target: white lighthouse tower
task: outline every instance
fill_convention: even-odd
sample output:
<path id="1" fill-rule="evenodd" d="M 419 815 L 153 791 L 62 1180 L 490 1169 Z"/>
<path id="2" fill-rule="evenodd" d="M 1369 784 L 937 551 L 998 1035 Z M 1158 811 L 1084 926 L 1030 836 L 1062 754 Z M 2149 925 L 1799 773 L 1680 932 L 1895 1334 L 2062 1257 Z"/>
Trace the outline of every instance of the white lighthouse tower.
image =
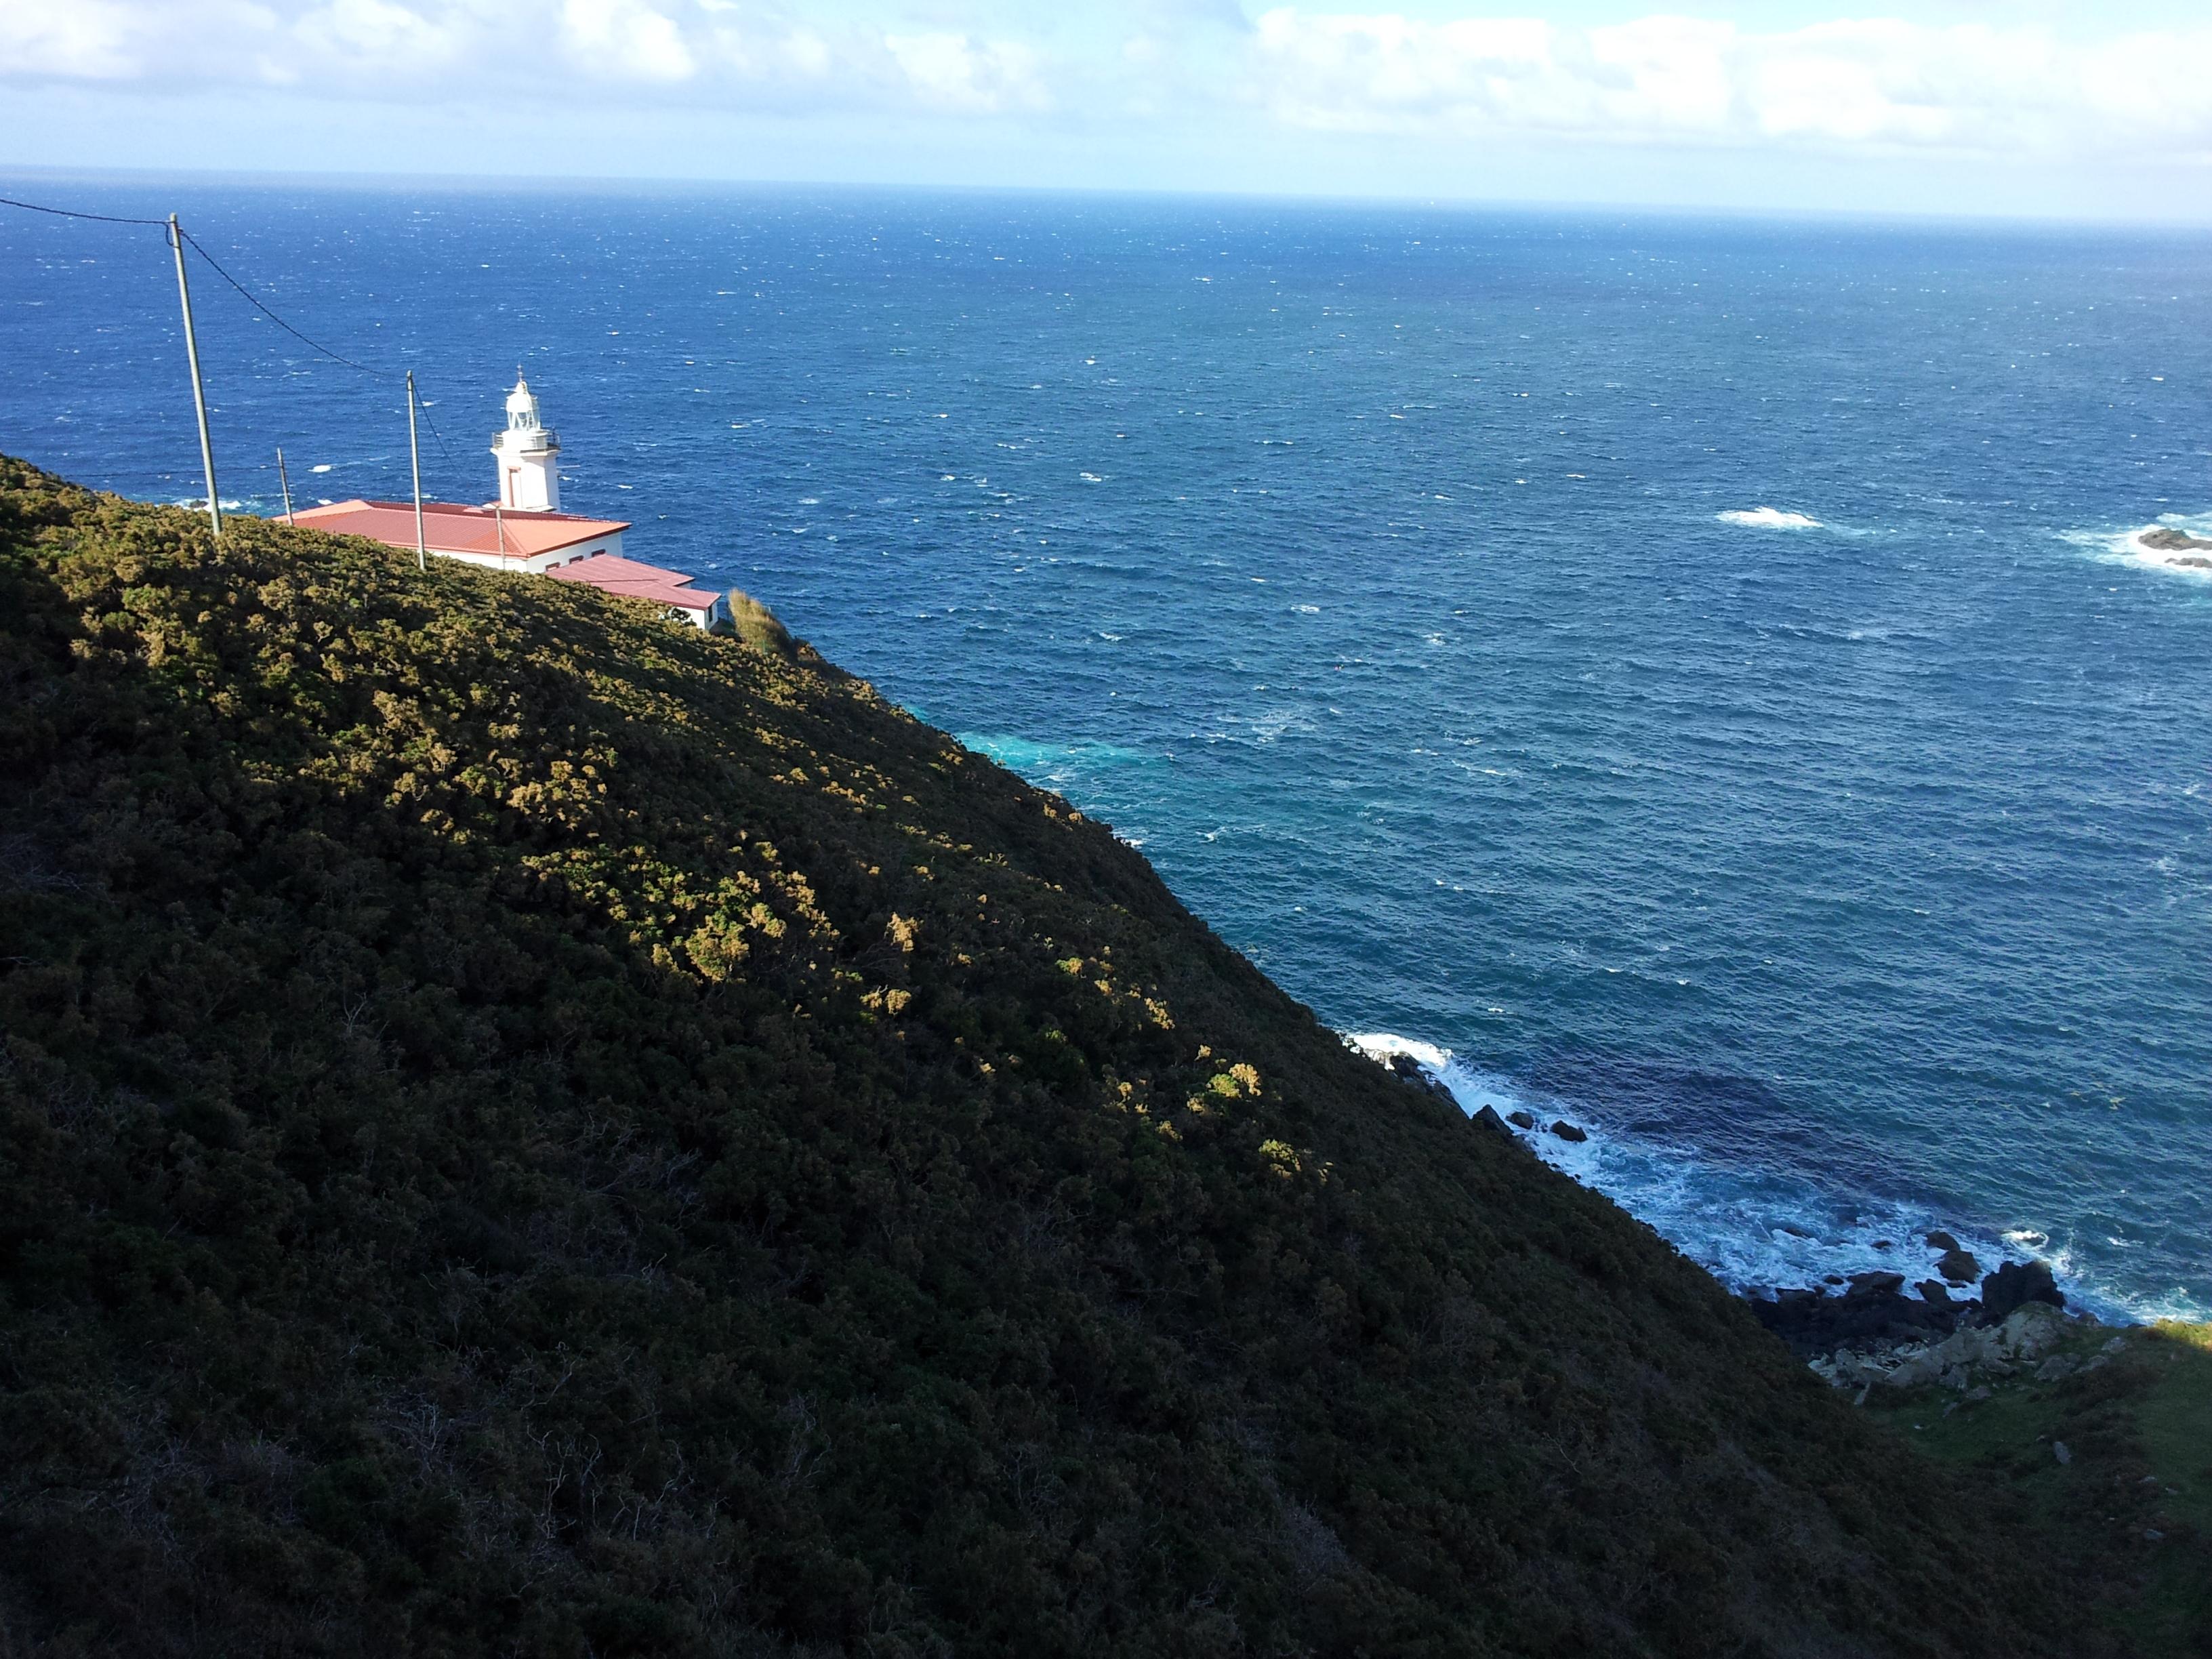
<path id="1" fill-rule="evenodd" d="M 507 425 L 490 446 L 500 468 L 500 504 L 507 508 L 524 511 L 557 512 L 561 507 L 557 462 L 560 447 L 556 434 L 542 425 L 538 398 L 520 376 L 506 402 Z"/>

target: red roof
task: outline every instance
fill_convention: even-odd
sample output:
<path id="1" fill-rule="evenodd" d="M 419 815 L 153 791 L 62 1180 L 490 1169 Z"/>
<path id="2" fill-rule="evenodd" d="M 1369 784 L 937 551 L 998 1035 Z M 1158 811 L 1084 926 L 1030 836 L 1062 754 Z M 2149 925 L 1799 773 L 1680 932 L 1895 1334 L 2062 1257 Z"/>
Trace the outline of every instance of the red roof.
<path id="1" fill-rule="evenodd" d="M 591 585 L 607 592 L 647 599 L 658 604 L 694 611 L 709 610 L 720 595 L 688 586 L 690 576 L 612 555 L 591 556 L 556 568 L 544 573 L 553 579 Z"/>
<path id="2" fill-rule="evenodd" d="M 430 550 L 504 557 L 520 562 L 630 528 L 629 522 L 601 520 L 564 514 L 505 510 L 441 502 L 422 504 L 424 544 Z M 296 512 L 295 521 L 334 533 L 357 535 L 410 550 L 416 544 L 412 503 L 354 500 Z"/>

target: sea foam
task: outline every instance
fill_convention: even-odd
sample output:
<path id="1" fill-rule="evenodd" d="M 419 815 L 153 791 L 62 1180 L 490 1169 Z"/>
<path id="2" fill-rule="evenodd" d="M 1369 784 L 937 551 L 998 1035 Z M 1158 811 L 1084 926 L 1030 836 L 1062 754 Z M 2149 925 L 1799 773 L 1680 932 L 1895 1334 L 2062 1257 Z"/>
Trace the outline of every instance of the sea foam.
<path id="1" fill-rule="evenodd" d="M 2183 1308 L 2140 1306 L 2080 1279 L 2073 1254 L 2035 1224 L 1980 1227 L 1911 1201 L 1825 1189 L 1807 1174 L 1781 1170 L 1754 1170 L 1708 1158 L 1693 1144 L 1636 1133 L 1577 1103 L 1459 1060 L 1449 1048 L 1387 1032 L 1345 1034 L 1346 1043 L 1379 1062 L 1406 1054 L 1444 1086 L 1470 1116 L 1487 1104 L 1503 1116 L 1526 1111 L 1540 1125 L 1522 1140 L 1542 1162 L 1611 1199 L 1739 1294 L 1833 1284 L 1868 1271 L 1902 1273 L 1908 1286 L 1935 1277 L 1938 1250 L 1924 1242 L 1931 1231 L 1948 1231 L 1987 1269 L 2030 1254 L 2048 1261 L 2072 1303 L 2114 1322 L 2163 1316 Z M 1547 1132 L 1564 1119 L 1588 1137 L 1572 1142 Z"/>
<path id="2" fill-rule="evenodd" d="M 2212 581 L 2212 568 L 2184 561 L 2212 559 L 2212 555 L 2195 550 L 2167 551 L 2146 546 L 2142 538 L 2156 528 L 2173 529 L 2199 538 L 2212 538 L 2212 515 L 2166 514 L 2156 523 L 2129 530 L 2082 529 L 2057 532 L 2057 538 L 2100 562 L 2154 570 L 2188 579 Z"/>
<path id="3" fill-rule="evenodd" d="M 2203 516 L 2190 518 L 2171 514 L 2164 516 L 2157 526 L 2147 526 L 2125 535 L 2119 550 L 2129 561 L 2202 580 L 2212 580 L 2212 552 L 2203 549 L 2169 550 L 2146 546 L 2144 538 L 2157 528 L 2179 531 L 2199 540 L 2212 539 L 2212 519 Z"/>
<path id="4" fill-rule="evenodd" d="M 1766 529 L 1808 529 L 1822 527 L 1820 521 L 1803 514 L 1763 506 L 1755 509 L 1725 511 L 1716 515 L 1719 521 L 1746 527 Z"/>

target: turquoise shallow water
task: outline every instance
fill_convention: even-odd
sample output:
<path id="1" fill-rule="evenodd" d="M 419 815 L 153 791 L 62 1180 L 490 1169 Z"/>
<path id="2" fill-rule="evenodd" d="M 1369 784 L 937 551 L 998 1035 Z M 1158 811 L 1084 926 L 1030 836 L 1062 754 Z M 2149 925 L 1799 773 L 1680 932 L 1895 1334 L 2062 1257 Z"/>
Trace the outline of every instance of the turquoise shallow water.
<path id="1" fill-rule="evenodd" d="M 501 395 L 522 362 L 564 438 L 569 507 L 635 519 L 632 552 L 743 585 L 887 693 L 1116 824 L 1195 909 L 1340 1029 L 1415 1046 L 1474 1103 L 1528 1101 L 1595 1131 L 1551 1152 L 1741 1285 L 1921 1261 L 1918 1231 L 1946 1224 L 1989 1254 L 2039 1249 L 2106 1311 L 2212 1312 L 2212 580 L 2130 557 L 2125 532 L 2162 518 L 2212 530 L 2212 240 L 2176 236 L 1044 198 L 280 190 L 46 179 L 5 191 L 130 214 L 171 208 L 297 324 L 352 356 L 417 366 L 433 404 L 428 484 L 448 498 L 483 499 Z M 198 491 L 166 253 L 155 232 L 0 216 L 0 445 L 88 482 L 168 500 Z M 309 497 L 404 492 L 404 421 L 393 388 L 314 359 L 208 277 L 199 286 L 227 495 L 268 509 L 280 441 Z"/>

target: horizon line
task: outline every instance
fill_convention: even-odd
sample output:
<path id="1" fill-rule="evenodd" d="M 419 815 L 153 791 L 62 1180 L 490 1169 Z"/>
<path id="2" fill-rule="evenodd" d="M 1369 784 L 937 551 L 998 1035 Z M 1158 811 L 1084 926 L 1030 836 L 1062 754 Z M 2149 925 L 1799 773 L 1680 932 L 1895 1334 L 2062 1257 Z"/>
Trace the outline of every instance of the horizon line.
<path id="1" fill-rule="evenodd" d="M 1632 218 L 1985 229 L 2067 229 L 2183 234 L 2212 233 L 2212 208 L 2199 217 L 2154 218 L 2080 214 L 1797 206 L 1617 201 L 1601 198 L 1492 197 L 1211 188 L 750 178 L 646 173 L 517 173 L 310 169 L 179 167 L 159 168 L 0 162 L 0 177 L 195 186 L 422 189 L 493 193 L 767 192 L 787 194 L 810 191 L 925 198 L 932 196 L 1205 204 L 1278 204 L 1340 210 L 1415 208 L 1443 212 L 1570 216 L 1620 216 Z"/>

